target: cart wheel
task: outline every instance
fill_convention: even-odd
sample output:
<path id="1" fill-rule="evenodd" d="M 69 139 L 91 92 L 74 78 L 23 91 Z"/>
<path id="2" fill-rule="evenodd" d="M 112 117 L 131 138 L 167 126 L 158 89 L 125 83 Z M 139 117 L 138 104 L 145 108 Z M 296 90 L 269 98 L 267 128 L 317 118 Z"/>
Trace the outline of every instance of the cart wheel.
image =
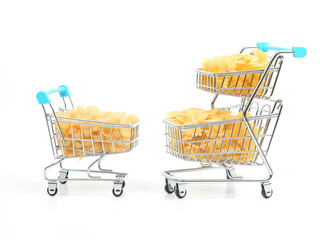
<path id="1" fill-rule="evenodd" d="M 62 184 L 66 184 L 67 182 L 67 180 L 63 181 L 58 181 Z M 67 179 L 68 179 L 68 175 L 64 178 Z"/>
<path id="2" fill-rule="evenodd" d="M 261 192 L 262 196 L 267 199 L 268 198 L 270 198 L 272 196 L 273 192 L 272 187 L 271 189 L 271 184 L 268 185 L 268 187 L 265 187 L 262 183 L 261 185 L 262 189 Z"/>
<path id="3" fill-rule="evenodd" d="M 182 190 L 179 189 L 179 185 L 177 184 L 176 183 L 175 195 L 179 198 L 184 198 L 186 196 L 187 192 L 187 190 L 186 189 Z"/>
<path id="4" fill-rule="evenodd" d="M 125 181 L 123 181 L 122 186 L 123 189 L 126 185 Z"/>
<path id="5" fill-rule="evenodd" d="M 68 173 L 70 172 L 61 172 L 60 170 L 59 177 L 59 178 L 68 179 Z M 63 181 L 58 181 L 62 184 L 66 184 L 67 182 L 67 180 Z"/>
<path id="6" fill-rule="evenodd" d="M 122 187 L 120 191 L 119 189 L 116 190 L 113 188 L 112 192 L 114 196 L 118 197 L 122 195 L 123 191 Z"/>
<path id="7" fill-rule="evenodd" d="M 168 182 L 167 178 L 166 181 L 166 183 L 164 188 L 165 190 L 168 194 L 172 194 L 175 190 L 175 186 L 172 187 Z"/>
<path id="8" fill-rule="evenodd" d="M 273 192 L 273 190 L 272 190 L 269 192 L 267 194 L 263 188 L 261 191 L 262 196 L 267 199 L 268 198 L 270 198 L 272 196 Z"/>
<path id="9" fill-rule="evenodd" d="M 55 196 L 57 194 L 58 190 L 57 188 L 52 189 L 54 188 L 49 188 L 48 186 L 47 191 L 47 193 L 51 196 Z"/>

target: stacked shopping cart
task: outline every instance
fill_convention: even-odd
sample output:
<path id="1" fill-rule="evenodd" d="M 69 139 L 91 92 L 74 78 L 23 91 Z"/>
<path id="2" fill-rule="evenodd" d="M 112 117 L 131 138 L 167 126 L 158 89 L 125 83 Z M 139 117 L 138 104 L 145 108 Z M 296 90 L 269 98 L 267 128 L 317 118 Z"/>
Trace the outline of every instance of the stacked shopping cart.
<path id="1" fill-rule="evenodd" d="M 44 173 L 45 178 L 48 182 L 48 186 L 47 191 L 49 195 L 53 196 L 57 194 L 58 189 L 57 187 L 58 183 L 64 184 L 68 181 L 109 181 L 113 182 L 113 194 L 118 197 L 122 195 L 125 184 L 125 179 L 128 173 L 116 172 L 110 169 L 105 169 L 100 166 L 102 161 L 108 154 L 125 153 L 137 146 L 139 134 L 139 122 L 133 125 L 109 123 L 87 120 L 71 118 L 61 117 L 58 113 L 66 111 L 74 108 L 69 88 L 65 85 L 61 85 L 59 88 L 47 91 L 40 91 L 37 95 L 37 99 L 44 111 L 52 149 L 54 157 L 57 161 L 45 168 Z M 95 158 L 90 163 L 86 169 L 76 168 L 66 168 L 64 162 L 73 158 L 89 158 L 91 157 Z M 53 108 L 49 94 L 58 92 L 63 101 L 63 105 L 56 112 Z M 48 171 L 56 166 L 59 166 L 59 177 L 53 178 L 48 178 Z M 68 125 L 71 134 L 63 134 L 62 125 Z M 129 133 L 130 139 L 122 139 L 120 132 L 125 131 Z M 70 177 L 69 173 L 80 174 L 85 175 L 81 177 Z M 74 133 L 73 129 L 77 129 L 77 137 Z M 108 137 L 105 136 L 107 131 Z M 107 175 L 112 177 L 104 177 Z"/>
<path id="2" fill-rule="evenodd" d="M 273 47 L 266 43 L 257 43 L 257 46 L 248 46 L 241 49 L 240 53 L 249 53 L 253 49 L 258 49 L 264 52 L 272 51 L 273 55 L 269 55 L 269 61 L 266 69 L 223 73 L 213 73 L 204 71 L 200 69 L 196 70 L 196 85 L 198 89 L 215 94 L 210 107 L 214 108 L 218 95 L 224 95 L 238 97 L 240 104 L 233 106 L 218 109 L 227 110 L 237 113 L 243 112 L 242 118 L 208 123 L 185 125 L 177 125 L 168 121 L 164 120 L 166 135 L 166 148 L 168 153 L 180 159 L 198 162 L 202 166 L 195 168 L 173 170 L 161 172 L 165 179 L 165 191 L 170 194 L 174 192 L 179 199 L 187 196 L 186 184 L 192 183 L 241 182 L 255 182 L 260 183 L 262 188 L 261 192 L 263 197 L 267 198 L 271 197 L 273 193 L 270 180 L 273 175 L 267 156 L 283 106 L 281 100 L 271 100 L 281 69 L 285 54 L 292 54 L 296 58 L 303 58 L 306 54 L 306 49 L 302 47 L 283 48 Z M 210 179 L 178 178 L 176 174 L 195 171 L 216 169 L 224 168 L 227 176 L 221 179 L 215 178 Z M 264 167 L 268 172 L 267 176 L 259 178 L 247 178 L 236 175 L 236 169 L 238 165 Z M 187 139 L 183 137 L 186 132 L 193 133 L 193 137 Z"/>

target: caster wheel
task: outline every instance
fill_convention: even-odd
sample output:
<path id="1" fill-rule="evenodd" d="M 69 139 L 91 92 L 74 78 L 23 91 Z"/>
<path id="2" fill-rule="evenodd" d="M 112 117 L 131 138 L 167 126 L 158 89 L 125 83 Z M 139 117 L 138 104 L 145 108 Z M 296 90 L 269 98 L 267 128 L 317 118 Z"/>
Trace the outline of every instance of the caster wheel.
<path id="1" fill-rule="evenodd" d="M 262 189 L 261 192 L 262 196 L 267 199 L 268 198 L 270 198 L 272 196 L 273 192 L 272 187 L 271 189 L 271 184 L 266 185 L 266 186 L 262 184 L 261 185 Z"/>
<path id="2" fill-rule="evenodd" d="M 183 191 L 179 189 L 179 185 L 177 183 L 175 191 L 175 195 L 179 198 L 180 198 L 180 199 L 185 197 L 187 193 L 187 190 L 183 190 Z"/>
<path id="3" fill-rule="evenodd" d="M 273 193 L 273 190 L 272 190 L 268 193 L 267 194 L 263 188 L 261 191 L 262 196 L 265 198 L 266 198 L 266 199 L 271 197 Z"/>
<path id="4" fill-rule="evenodd" d="M 172 194 L 175 190 L 176 189 L 169 186 L 171 185 L 167 184 L 166 184 L 164 188 L 165 190 L 168 194 Z"/>
<path id="5" fill-rule="evenodd" d="M 48 186 L 47 191 L 47 193 L 51 196 L 55 196 L 57 194 L 58 190 L 57 188 L 53 189 L 50 189 Z"/>
<path id="6" fill-rule="evenodd" d="M 113 188 L 112 192 L 114 196 L 118 197 L 122 195 L 123 191 L 123 189 L 119 190 L 116 190 Z"/>
<path id="7" fill-rule="evenodd" d="M 125 181 L 123 181 L 122 186 L 123 189 L 126 185 Z"/>
<path id="8" fill-rule="evenodd" d="M 68 179 L 68 173 L 70 172 L 66 172 L 64 176 L 61 178 Z M 66 179 L 65 181 L 58 181 L 62 184 L 66 184 L 67 183 Z M 60 174 L 61 174 L 61 173 L 60 172 Z"/>
<path id="9" fill-rule="evenodd" d="M 68 182 L 66 181 L 58 181 L 62 184 L 66 184 Z"/>
<path id="10" fill-rule="evenodd" d="M 172 194 L 175 190 L 175 187 L 173 187 L 169 184 L 167 179 L 166 178 L 166 183 L 164 188 L 165 190 L 168 194 Z"/>

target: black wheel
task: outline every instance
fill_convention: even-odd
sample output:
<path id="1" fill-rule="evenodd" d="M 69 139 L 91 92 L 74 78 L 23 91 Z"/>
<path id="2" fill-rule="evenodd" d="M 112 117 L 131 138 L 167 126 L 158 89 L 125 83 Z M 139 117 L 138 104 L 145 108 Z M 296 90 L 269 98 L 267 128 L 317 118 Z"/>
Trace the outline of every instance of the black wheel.
<path id="1" fill-rule="evenodd" d="M 165 188 L 164 186 L 165 191 L 169 194 L 172 194 L 175 190 L 175 188 L 171 188 L 169 184 L 165 184 Z"/>
<path id="2" fill-rule="evenodd" d="M 68 182 L 66 181 L 58 181 L 62 184 L 66 184 Z M 68 179 L 68 173 L 70 172 L 67 172 L 65 178 L 66 179 Z"/>
<path id="3" fill-rule="evenodd" d="M 126 185 L 125 181 L 123 181 L 122 186 L 123 189 Z"/>
<path id="4" fill-rule="evenodd" d="M 272 196 L 273 192 L 273 190 L 270 190 L 272 191 L 268 194 L 267 195 L 264 189 L 262 189 L 261 192 L 262 196 L 267 199 L 268 198 L 270 198 Z"/>
<path id="5" fill-rule="evenodd" d="M 271 197 L 273 193 L 273 192 L 272 188 L 270 192 L 266 192 L 265 189 L 265 188 L 263 184 L 261 184 L 261 189 L 262 187 L 261 193 L 264 198 L 266 198 L 266 199 Z"/>
<path id="6" fill-rule="evenodd" d="M 180 191 L 179 186 L 180 185 L 176 184 L 175 194 L 179 199 L 180 197 L 180 199 L 185 197 L 187 193 L 187 190 L 183 191 L 184 192 Z"/>
<path id="7" fill-rule="evenodd" d="M 57 194 L 58 190 L 56 187 L 53 191 L 53 189 L 50 190 L 48 186 L 47 191 L 47 193 L 51 196 L 55 196 Z"/>
<path id="8" fill-rule="evenodd" d="M 165 179 L 165 188 L 164 186 L 165 191 L 169 194 L 172 194 L 175 190 L 175 186 L 172 188 L 168 182 L 168 179 Z"/>
<path id="9" fill-rule="evenodd" d="M 118 197 L 122 195 L 123 191 L 123 189 L 119 190 L 116 190 L 113 188 L 112 192 L 114 196 Z"/>

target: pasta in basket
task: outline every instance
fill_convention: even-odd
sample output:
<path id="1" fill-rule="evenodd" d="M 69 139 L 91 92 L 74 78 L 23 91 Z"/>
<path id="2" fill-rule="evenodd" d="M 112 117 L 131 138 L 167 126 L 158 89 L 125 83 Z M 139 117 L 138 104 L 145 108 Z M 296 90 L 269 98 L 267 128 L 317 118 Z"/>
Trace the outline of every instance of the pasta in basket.
<path id="1" fill-rule="evenodd" d="M 232 160 L 236 162 L 242 163 L 254 161 L 256 155 L 255 150 L 255 145 L 244 122 L 240 120 L 232 123 L 227 123 L 222 121 L 229 120 L 240 119 L 243 117 L 243 113 L 241 112 L 236 115 L 232 115 L 230 111 L 216 109 L 206 110 L 198 108 L 192 108 L 181 111 L 177 111 L 168 113 L 169 118 L 164 119 L 168 122 L 178 125 L 177 128 L 168 128 L 167 133 L 169 139 L 169 152 L 173 153 L 177 153 L 181 155 L 186 159 L 204 161 L 213 161 Z M 255 135 L 258 135 L 261 131 L 258 126 L 250 123 Z M 215 125 L 206 124 L 206 126 L 200 125 L 199 127 L 191 125 L 206 123 L 210 123 L 212 122 L 222 122 Z M 184 128 L 180 126 L 188 126 Z M 179 131 L 175 130 L 179 128 Z"/>
<path id="2" fill-rule="evenodd" d="M 75 109 L 56 113 L 60 128 L 65 141 L 59 140 L 58 143 L 63 151 L 65 156 L 70 157 L 82 157 L 89 152 L 94 152 L 115 153 L 124 152 L 130 149 L 130 144 L 132 132 L 130 128 L 122 127 L 121 125 L 109 126 L 103 123 L 115 124 L 132 125 L 136 124 L 140 119 L 134 114 L 127 115 L 123 112 L 112 112 L 100 111 L 96 106 L 87 106 L 86 108 L 79 106 Z M 95 121 L 99 124 L 95 125 L 91 123 L 86 125 L 86 121 Z M 57 124 L 55 122 L 56 131 L 61 139 L 61 136 L 58 130 Z M 78 120 L 84 120 L 82 121 L 76 121 Z"/>
<path id="3" fill-rule="evenodd" d="M 243 53 L 226 56 L 215 57 L 210 59 L 203 59 L 202 63 L 201 63 L 203 67 L 202 70 L 209 73 L 219 74 L 220 73 L 228 73 L 244 71 L 251 71 L 263 69 L 267 68 L 268 62 L 268 55 L 265 53 L 257 49 L 253 49 L 252 52 L 254 54 L 245 54 Z M 241 75 L 238 74 L 223 76 L 202 75 L 200 78 L 200 89 L 206 90 L 206 86 L 213 88 L 220 93 L 232 94 L 235 95 L 246 96 L 253 92 L 259 81 L 261 73 L 248 73 Z M 263 89 L 258 89 L 257 95 L 263 94 Z M 265 79 L 261 86 L 261 87 L 265 86 Z"/>

